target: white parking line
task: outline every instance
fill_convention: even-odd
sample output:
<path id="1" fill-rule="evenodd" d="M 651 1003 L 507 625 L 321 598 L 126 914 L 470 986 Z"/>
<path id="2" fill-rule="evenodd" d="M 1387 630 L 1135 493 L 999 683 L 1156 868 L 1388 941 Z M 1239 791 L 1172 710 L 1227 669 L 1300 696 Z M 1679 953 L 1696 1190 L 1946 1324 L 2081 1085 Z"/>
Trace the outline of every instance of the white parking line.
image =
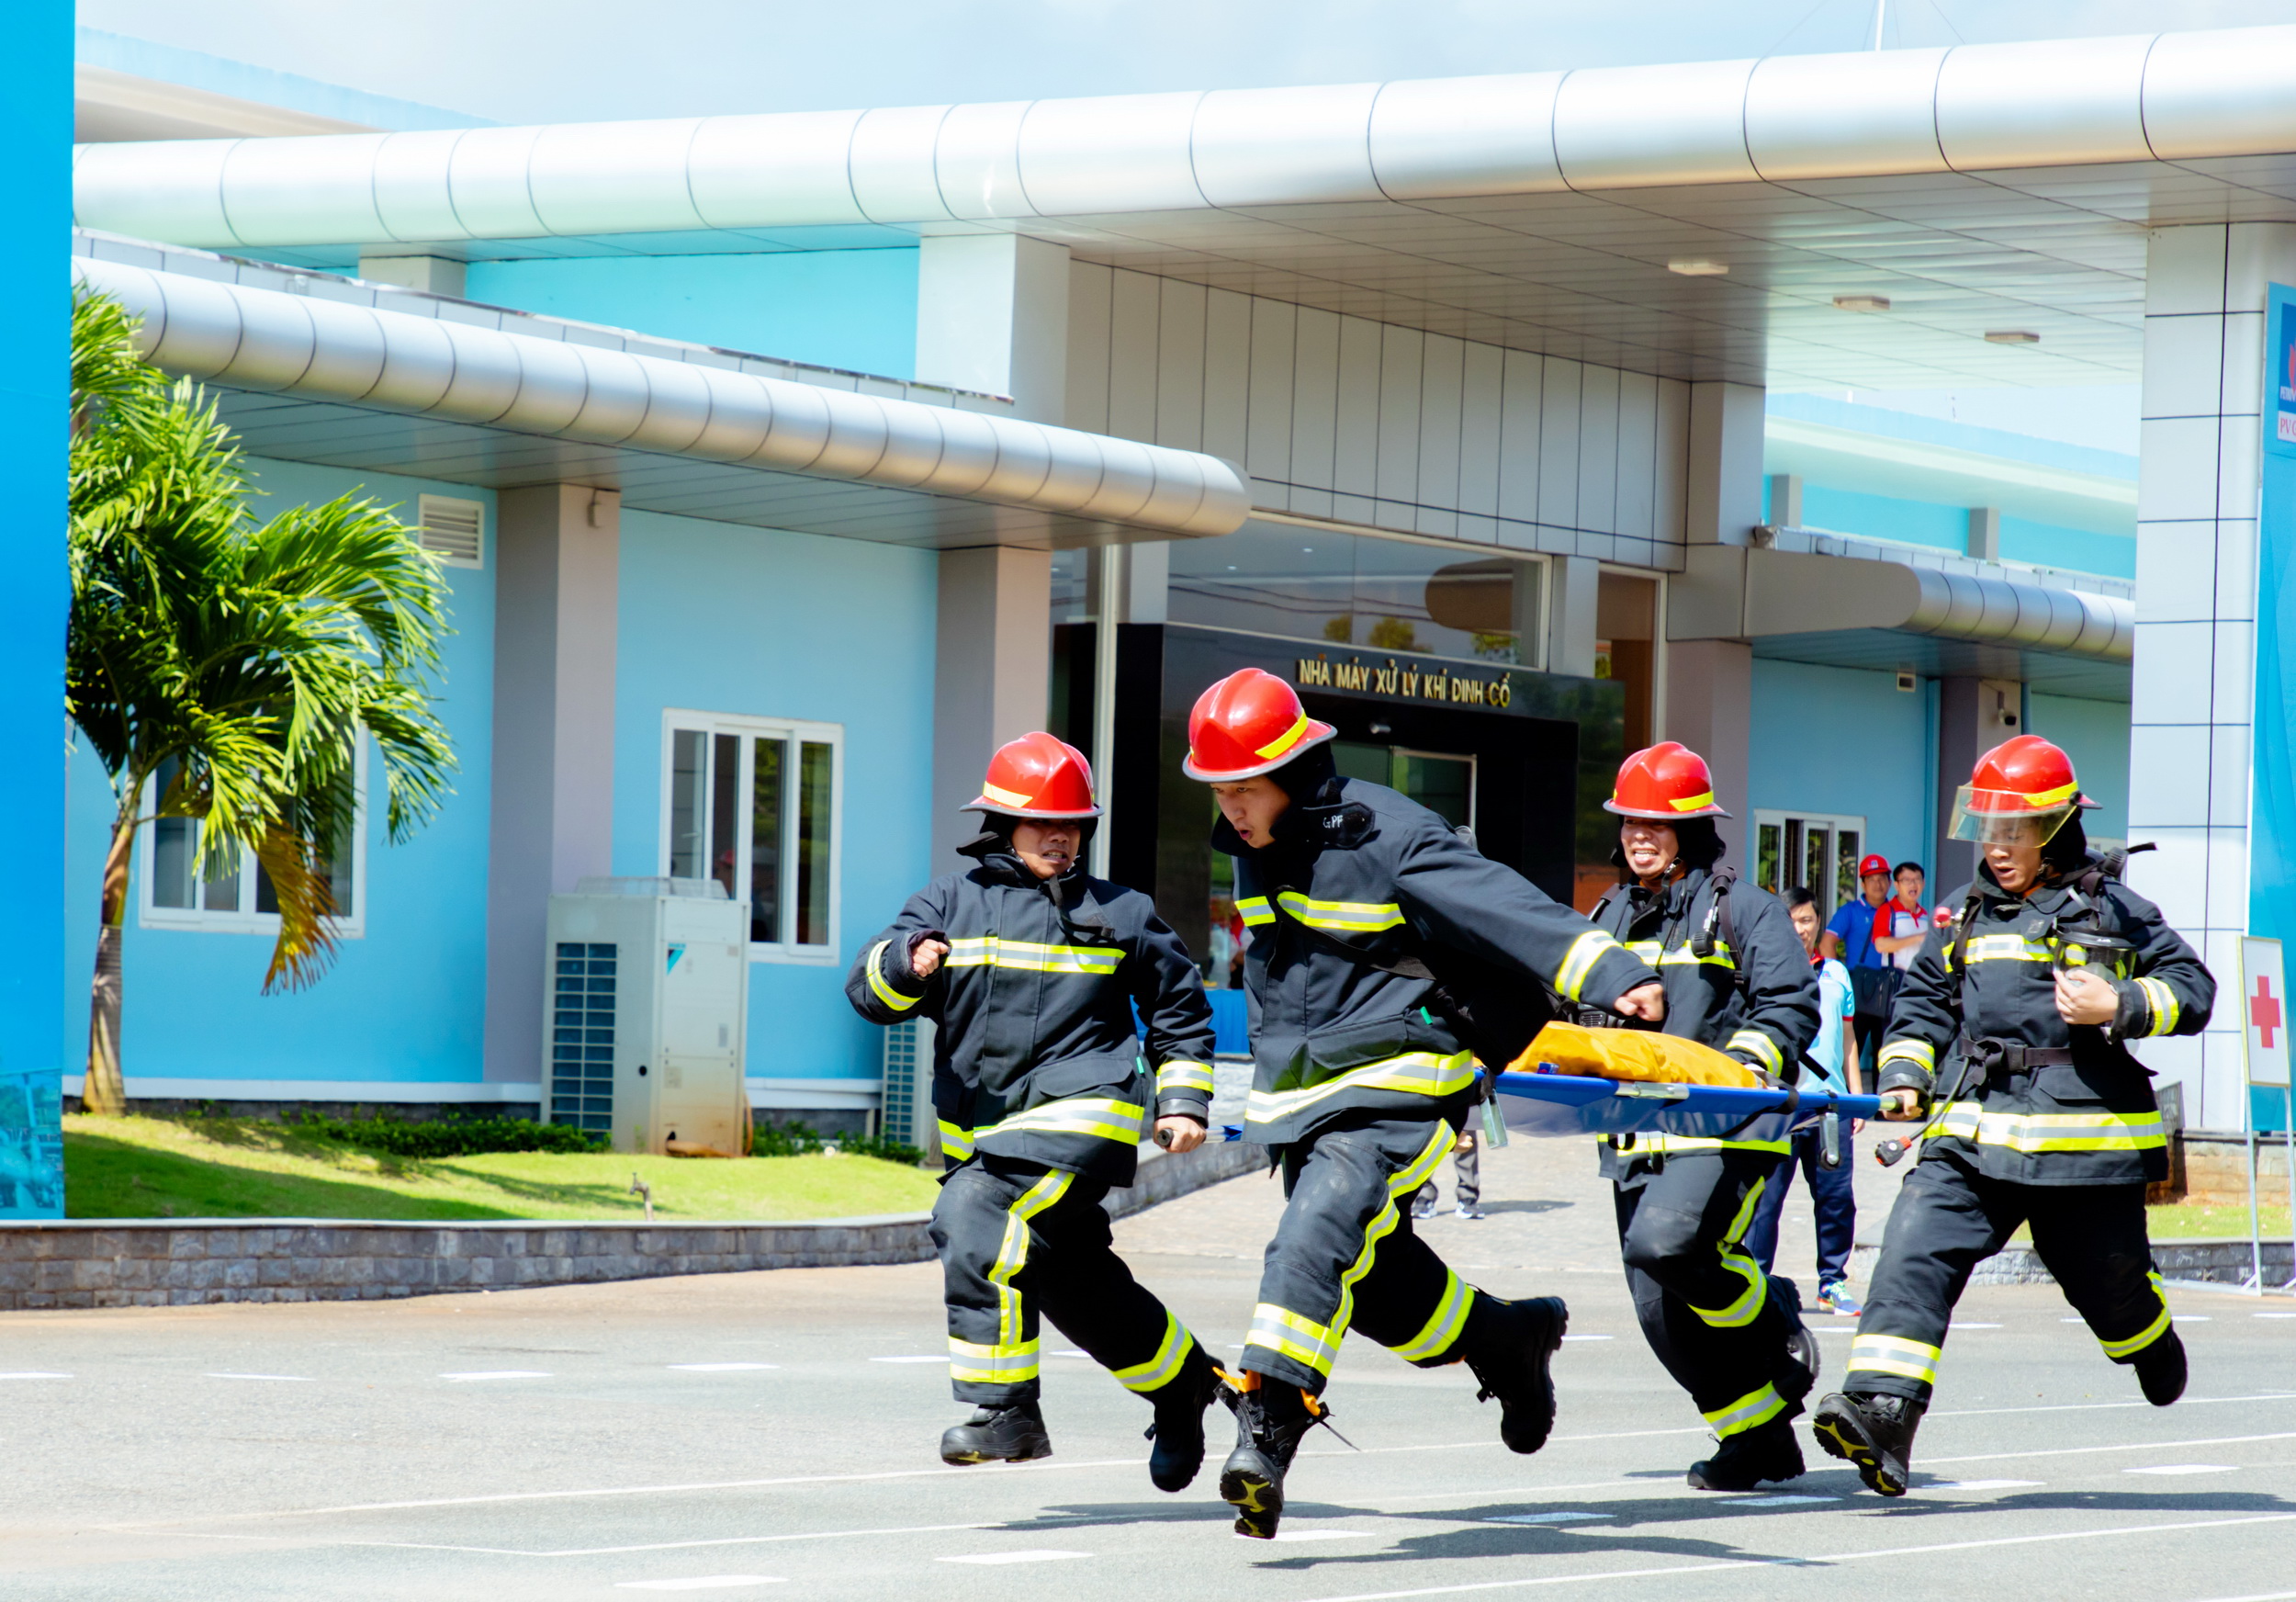
<path id="1" fill-rule="evenodd" d="M 1781 1494 L 1749 1497 L 1735 1497 L 1713 1505 L 1720 1507 L 1791 1506 L 1838 1502 L 1844 1499 L 1840 1495 L 1809 1494 Z"/>
<path id="2" fill-rule="evenodd" d="M 1692 1564 L 1525 1577 L 1315 1598 L 1311 1602 L 1396 1602 L 1404 1598 L 1637 1578 L 1653 1578 L 1774 1567 L 1800 1567 L 2074 1540 L 2087 1540 L 2296 1521 L 2296 1512 L 2109 1528 L 1797 1557 L 1737 1560 Z M 2234 1597 L 2224 1602 L 2250 1602 Z"/>
<path id="3" fill-rule="evenodd" d="M 48 1371 L 14 1371 L 10 1372 L 0 1372 L 0 1381 L 68 1380 L 74 1377 L 71 1373 Z"/>
<path id="4" fill-rule="evenodd" d="M 2125 1473 L 2172 1476 L 2236 1472 L 2233 1466 L 2204 1464 L 2171 1464 L 2124 1469 Z"/>
<path id="5" fill-rule="evenodd" d="M 943 1556 L 937 1561 L 987 1565 L 1045 1562 L 1088 1558 L 1093 1554 L 1078 1551 L 1052 1549 L 1038 1549 L 1015 1551 Z"/>
<path id="6" fill-rule="evenodd" d="M 2048 1449 L 1929 1459 L 1930 1464 L 2001 1461 L 2135 1450 L 2157 1450 L 2222 1444 L 2245 1444 L 2296 1438 L 2296 1432 L 2279 1432 L 2274 1434 L 2165 1442 L 2144 1442 L 2063 1449 Z"/>
<path id="7" fill-rule="evenodd" d="M 318 1382 L 310 1377 L 256 1373 L 221 1372 L 208 1372 L 202 1377 L 242 1381 L 258 1381 L 293 1382 Z"/>
<path id="8" fill-rule="evenodd" d="M 535 1371 L 481 1371 L 442 1373 L 439 1377 L 451 1382 L 471 1382 L 553 1377 L 549 1372 Z"/>
<path id="9" fill-rule="evenodd" d="M 1607 1341 L 1615 1337 L 1606 1334 L 1589 1334 L 1570 1335 L 1567 1334 L 1560 1337 L 1564 1342 L 1583 1341 Z"/>
<path id="10" fill-rule="evenodd" d="M 1615 1518 L 1616 1515 L 1606 1512 L 1584 1511 L 1566 1512 L 1558 1511 L 1544 1513 L 1492 1516 L 1482 1522 L 1504 1524 L 1537 1526 L 1583 1522 L 1591 1520 Z"/>
<path id="11" fill-rule="evenodd" d="M 726 1372 L 777 1370 L 781 1365 L 768 1363 L 743 1361 L 674 1363 L 665 1366 L 673 1371 L 694 1372 Z"/>
<path id="12" fill-rule="evenodd" d="M 617 1583 L 616 1588 L 658 1591 L 679 1591 L 736 1588 L 786 1583 L 782 1577 L 746 1575 L 713 1576 Z"/>
<path id="13" fill-rule="evenodd" d="M 1300 1542 L 1339 1539 L 1377 1539 L 1373 1532 L 1341 1529 L 1281 1529 L 1272 1539 L 1277 1541 Z M 1239 1540 L 1257 1540 L 1239 1534 L 1233 1538 Z"/>
<path id="14" fill-rule="evenodd" d="M 901 1364 L 947 1363 L 949 1359 L 946 1354 L 934 1355 L 874 1356 L 869 1359 L 873 1362 Z"/>
<path id="15" fill-rule="evenodd" d="M 2035 1487 L 2043 1485 L 2043 1482 L 2017 1479 L 1977 1479 L 1962 1481 L 1942 1481 L 1931 1482 L 1914 1488 L 1924 1491 L 1965 1492 L 2010 1488 Z"/>

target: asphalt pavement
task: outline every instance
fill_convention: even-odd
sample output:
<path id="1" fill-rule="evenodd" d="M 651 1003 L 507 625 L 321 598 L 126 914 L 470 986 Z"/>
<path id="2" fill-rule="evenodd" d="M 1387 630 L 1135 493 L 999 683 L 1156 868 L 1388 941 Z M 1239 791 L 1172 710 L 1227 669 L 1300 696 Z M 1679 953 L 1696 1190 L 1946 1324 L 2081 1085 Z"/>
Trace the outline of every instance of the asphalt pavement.
<path id="1" fill-rule="evenodd" d="M 1962 1305 L 1907 1499 L 1885 1503 L 1813 1447 L 1805 1477 L 1748 1495 L 1697 1494 L 1681 1477 L 1708 1438 L 1638 1337 L 1615 1267 L 1607 1198 L 1579 1143 L 1522 1142 L 1485 1157 L 1488 1220 L 1435 1219 L 1426 1232 L 1468 1276 L 1501 1294 L 1563 1293 L 1573 1308 L 1556 1439 L 1528 1459 L 1506 1453 L 1465 1369 L 1415 1371 L 1367 1342 L 1346 1343 L 1329 1401 L 1354 1448 L 1318 1431 L 1291 1474 L 1292 1510 L 1274 1544 L 1237 1539 L 1214 1488 L 1225 1415 L 1215 1414 L 1213 1467 L 1181 1495 L 1159 1495 L 1145 1479 L 1147 1409 L 1047 1332 L 1046 1409 L 1058 1455 L 1041 1464 L 945 1470 L 933 1447 L 962 1410 L 948 1399 L 932 1265 L 744 1274 L 365 1303 L 0 1314 L 0 1594 L 9 1598 L 596 1598 L 680 1591 L 907 1601 L 958 1590 L 1014 1599 L 1263 1597 L 1277 1601 L 1608 1593 L 1677 1598 L 2014 1596 L 2016 1602 L 2125 1594 L 2172 1602 L 2296 1596 L 2296 1301 L 2171 1292 L 2193 1359 L 2191 1395 L 2171 1410 L 2148 1408 L 2049 1287 L 1977 1287 Z M 1247 1177 L 1122 1222 L 1119 1240 L 1142 1276 L 1223 1355 L 1247 1323 L 1277 1186 Z M 1789 1206 L 1783 1267 L 1808 1261 L 1806 1205 Z M 1836 1375 L 1851 1321 L 1813 1318 Z"/>

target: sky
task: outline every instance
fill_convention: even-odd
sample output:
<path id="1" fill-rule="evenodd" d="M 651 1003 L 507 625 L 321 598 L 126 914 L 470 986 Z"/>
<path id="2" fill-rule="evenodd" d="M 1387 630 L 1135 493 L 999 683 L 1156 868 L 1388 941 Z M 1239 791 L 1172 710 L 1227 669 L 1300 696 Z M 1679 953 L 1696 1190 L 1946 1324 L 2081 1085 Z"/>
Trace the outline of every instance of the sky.
<path id="1" fill-rule="evenodd" d="M 79 0 L 80 24 L 506 123 L 665 117 L 1363 81 L 1871 49 L 1877 0 Z M 2296 0 L 1880 0 L 1882 41 L 1889 48 L 2296 22 Z"/>

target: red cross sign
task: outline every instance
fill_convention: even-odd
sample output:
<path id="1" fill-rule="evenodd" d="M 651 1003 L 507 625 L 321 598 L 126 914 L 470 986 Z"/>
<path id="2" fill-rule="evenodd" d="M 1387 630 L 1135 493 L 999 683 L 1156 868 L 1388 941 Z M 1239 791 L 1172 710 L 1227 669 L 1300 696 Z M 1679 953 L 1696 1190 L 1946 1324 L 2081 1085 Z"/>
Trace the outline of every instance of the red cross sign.
<path id="1" fill-rule="evenodd" d="M 2288 992 L 2282 965 L 2281 942 L 2276 939 L 2244 936 L 2240 943 L 2244 1006 L 2241 1012 L 2247 1080 L 2253 1086 L 2278 1088 L 2290 1085 L 2290 1021 L 2286 1010 Z"/>

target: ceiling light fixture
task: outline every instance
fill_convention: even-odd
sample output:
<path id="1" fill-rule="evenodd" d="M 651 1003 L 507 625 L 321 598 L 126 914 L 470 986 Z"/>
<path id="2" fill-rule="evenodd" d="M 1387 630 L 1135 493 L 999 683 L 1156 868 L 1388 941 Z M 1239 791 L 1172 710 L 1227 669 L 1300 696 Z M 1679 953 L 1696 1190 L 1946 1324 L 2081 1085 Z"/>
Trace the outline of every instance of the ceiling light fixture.
<path id="1" fill-rule="evenodd" d="M 1891 310 L 1891 300 L 1885 297 L 1868 295 L 1841 295 L 1833 297 L 1832 303 L 1836 309 L 1855 312 L 1885 312 Z"/>
<path id="2" fill-rule="evenodd" d="M 1667 269 L 1676 275 L 1690 276 L 1727 276 L 1729 271 L 1728 265 L 1703 258 L 1669 260 Z"/>
<path id="3" fill-rule="evenodd" d="M 1984 337 L 1986 342 L 1998 344 L 2038 344 L 2041 336 L 2037 333 L 2027 331 L 1998 330 L 1986 332 Z"/>

